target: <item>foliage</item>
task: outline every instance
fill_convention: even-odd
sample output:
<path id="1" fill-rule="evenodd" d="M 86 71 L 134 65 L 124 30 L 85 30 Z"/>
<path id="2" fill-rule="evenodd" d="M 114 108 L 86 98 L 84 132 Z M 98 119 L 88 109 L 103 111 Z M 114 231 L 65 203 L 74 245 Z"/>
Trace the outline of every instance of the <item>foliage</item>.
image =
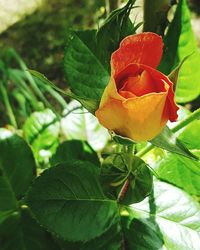
<path id="1" fill-rule="evenodd" d="M 177 63 L 181 61 L 186 56 L 191 55 L 185 62 L 181 68 L 178 83 L 178 87 L 176 93 L 176 98 L 178 102 L 183 103 L 188 102 L 198 97 L 200 93 L 200 88 L 198 83 L 200 75 L 198 68 L 200 61 L 200 55 L 196 40 L 194 35 L 192 29 L 190 21 L 190 15 L 186 0 L 180 0 L 176 10 L 175 15 L 173 20 L 169 26 L 169 29 L 165 38 L 165 50 L 163 59 L 160 66 L 160 70 L 167 74 L 175 67 Z M 174 31 L 177 34 L 174 37 Z M 187 36 L 191 39 L 186 39 Z"/>
<path id="2" fill-rule="evenodd" d="M 73 26 L 85 29 L 89 27 L 93 27 L 96 22 L 105 15 L 105 11 L 101 11 L 100 8 L 105 6 L 105 0 L 100 0 L 96 1 L 90 0 L 83 0 L 79 1 L 69 0 L 44 0 L 42 6 L 36 11 L 11 27 L 0 35 L 0 46 L 1 50 L 8 47 L 14 48 L 21 56 L 30 69 L 38 69 L 52 79 L 63 86 L 62 82 L 64 81 L 63 73 L 61 64 L 63 52 L 66 40 L 66 32 Z M 6 11 L 9 7 L 5 7 Z"/>
<path id="3" fill-rule="evenodd" d="M 9 49 L 1 51 L 0 56 L 0 70 L 1 74 L 0 85 L 0 97 L 1 95 L 0 104 L 1 104 L 0 109 L 2 111 L 0 117 L 1 117 L 1 126 L 8 120 L 10 124 L 16 128 L 21 125 L 28 116 L 34 111 L 39 111 L 43 110 L 48 107 L 56 112 L 53 103 L 56 102 L 56 110 L 60 110 L 66 107 L 66 103 L 64 99 L 56 92 L 48 86 L 42 84 L 40 80 L 35 80 L 32 76 L 27 70 L 27 66 L 14 49 L 9 48 Z M 17 66 L 12 66 L 13 62 L 15 62 Z M 7 112 L 2 112 L 5 110 Z"/>

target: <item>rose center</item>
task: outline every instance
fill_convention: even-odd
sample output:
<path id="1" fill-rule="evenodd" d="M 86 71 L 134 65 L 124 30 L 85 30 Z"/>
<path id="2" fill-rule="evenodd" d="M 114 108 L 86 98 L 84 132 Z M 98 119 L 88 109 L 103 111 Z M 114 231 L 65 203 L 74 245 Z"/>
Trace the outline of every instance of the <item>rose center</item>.
<path id="1" fill-rule="evenodd" d="M 122 86 L 119 90 L 119 94 L 126 98 L 129 98 L 137 96 L 142 96 L 149 93 L 156 92 L 157 92 L 156 86 L 154 82 L 154 80 L 148 71 L 145 70 L 141 72 L 143 73 L 138 74 L 135 76 L 130 76 L 123 80 L 123 83 L 120 85 Z"/>

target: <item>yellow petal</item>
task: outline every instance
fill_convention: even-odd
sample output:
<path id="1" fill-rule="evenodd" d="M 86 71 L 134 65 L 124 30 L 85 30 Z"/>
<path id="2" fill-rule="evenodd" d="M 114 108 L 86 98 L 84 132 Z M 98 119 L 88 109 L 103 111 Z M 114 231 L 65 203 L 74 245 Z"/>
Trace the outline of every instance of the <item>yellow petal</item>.
<path id="1" fill-rule="evenodd" d="M 116 85 L 113 76 L 111 76 L 110 80 L 106 88 L 105 89 L 101 99 L 100 106 L 99 106 L 100 108 L 104 106 L 110 98 L 112 98 L 118 100 L 126 100 L 125 98 L 120 95 L 117 91 Z"/>
<path id="2" fill-rule="evenodd" d="M 162 116 L 164 107 L 166 100 L 168 91 L 160 93 L 153 93 L 140 97 L 132 98 L 125 100 L 118 100 L 114 98 L 110 97 L 108 92 L 106 100 L 100 108 L 96 112 L 96 116 L 99 120 L 102 125 L 110 130 L 112 130 L 119 135 L 128 137 L 138 142 L 152 139 L 159 134 L 166 124 L 167 120 L 163 120 Z"/>

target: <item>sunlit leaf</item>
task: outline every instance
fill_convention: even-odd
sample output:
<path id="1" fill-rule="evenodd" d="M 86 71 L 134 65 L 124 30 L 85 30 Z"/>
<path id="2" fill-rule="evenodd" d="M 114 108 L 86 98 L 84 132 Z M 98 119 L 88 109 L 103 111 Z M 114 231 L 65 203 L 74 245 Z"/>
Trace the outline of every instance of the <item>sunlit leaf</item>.
<path id="1" fill-rule="evenodd" d="M 154 169 L 157 174 L 161 179 L 171 183 L 183 189 L 189 193 L 199 196 L 200 194 L 200 185 L 199 187 L 200 179 L 200 162 L 191 160 L 181 156 L 168 153 L 164 153 L 160 154 L 158 152 L 158 156 L 153 159 L 155 160 L 151 162 L 151 165 Z M 199 145 L 200 129 L 200 121 L 194 121 L 187 126 L 180 132 L 179 136 L 186 146 L 195 153 L 196 151 L 200 149 Z M 155 156 L 155 151 L 149 154 L 149 158 L 147 154 L 147 160 L 154 154 Z"/>
<path id="2" fill-rule="evenodd" d="M 60 129 L 60 125 L 58 120 L 56 116 L 50 109 L 46 109 L 46 110 L 38 112 L 34 112 L 26 121 L 23 128 L 24 135 L 28 143 L 32 146 L 34 154 L 36 159 L 39 164 L 48 164 L 49 159 L 55 151 L 59 143 L 59 139 L 58 137 Z"/>
<path id="3" fill-rule="evenodd" d="M 72 101 L 72 102 L 68 104 L 67 108 L 64 112 L 65 116 L 61 121 L 61 126 L 62 132 L 67 139 L 74 139 L 86 141 L 89 143 L 94 150 L 102 150 L 106 144 L 106 143 L 110 137 L 106 129 L 102 127 L 94 116 L 89 113 L 88 113 L 86 109 L 81 108 L 80 104 L 76 101 Z"/>
<path id="4" fill-rule="evenodd" d="M 191 198 L 187 193 L 169 184 L 157 181 L 154 181 L 154 190 L 149 199 L 148 198 L 142 202 L 131 206 L 132 214 L 133 218 L 132 222 L 128 224 L 129 233 L 125 236 L 128 243 L 128 249 L 176 249 L 191 250 L 198 249 L 200 244 L 200 205 Z"/>
<path id="5" fill-rule="evenodd" d="M 186 147 L 177 137 L 168 127 L 165 127 L 163 131 L 156 137 L 150 141 L 153 145 L 161 148 L 173 153 L 179 154 L 192 159 L 195 160 L 199 159 L 186 148 Z"/>
<path id="6" fill-rule="evenodd" d="M 190 159 L 186 159 L 183 157 L 176 155 L 170 154 L 168 154 L 155 164 L 154 169 L 159 177 L 163 180 L 164 180 L 173 184 L 183 189 L 189 193 L 192 194 L 196 195 L 200 195 L 200 163 L 195 161 L 191 161 Z"/>
<path id="7" fill-rule="evenodd" d="M 180 71 L 176 92 L 176 98 L 177 102 L 188 102 L 194 99 L 199 96 L 200 92 L 200 73 L 199 69 L 200 59 L 200 55 L 195 36 L 192 30 L 190 19 L 190 15 L 186 0 L 180 0 L 178 4 L 174 18 L 169 27 L 169 29 L 164 39 L 165 46 L 164 55 L 159 69 L 166 74 L 169 74 L 176 65 L 184 59 L 184 57 L 189 55 L 193 53 L 183 65 Z"/>

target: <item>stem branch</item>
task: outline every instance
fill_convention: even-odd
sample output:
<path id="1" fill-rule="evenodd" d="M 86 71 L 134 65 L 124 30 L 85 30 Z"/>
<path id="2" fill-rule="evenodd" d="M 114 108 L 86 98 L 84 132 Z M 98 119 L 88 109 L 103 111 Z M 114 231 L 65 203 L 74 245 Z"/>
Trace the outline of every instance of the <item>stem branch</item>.
<path id="1" fill-rule="evenodd" d="M 127 179 L 124 183 L 119 193 L 117 200 L 120 201 L 123 199 L 127 191 L 129 184 L 129 179 Z"/>

